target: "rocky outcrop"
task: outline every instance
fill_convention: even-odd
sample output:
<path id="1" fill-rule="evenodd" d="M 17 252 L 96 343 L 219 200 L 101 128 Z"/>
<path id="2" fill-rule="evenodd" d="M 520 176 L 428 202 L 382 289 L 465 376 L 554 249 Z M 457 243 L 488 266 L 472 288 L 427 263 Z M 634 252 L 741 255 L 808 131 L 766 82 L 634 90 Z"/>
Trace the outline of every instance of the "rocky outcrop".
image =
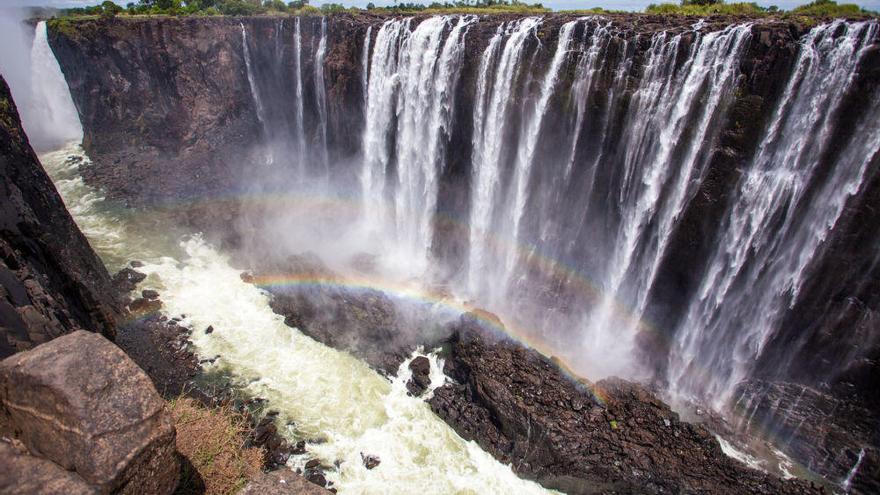
<path id="1" fill-rule="evenodd" d="M 466 439 L 475 441 L 501 461 L 511 463 L 515 471 L 546 486 L 572 494 L 603 493 L 740 493 L 744 494 L 819 493 L 819 489 L 800 481 L 783 481 L 765 473 L 748 469 L 725 455 L 713 435 L 701 426 L 684 422 L 668 407 L 642 386 L 619 379 L 607 379 L 594 384 L 565 375 L 556 364 L 536 352 L 488 331 L 472 315 L 465 315 L 454 329 L 444 370 L 454 381 L 436 390 L 429 402 L 433 410 Z"/>
<path id="2" fill-rule="evenodd" d="M 427 334 L 415 335 L 406 331 L 403 318 L 394 302 L 380 290 L 358 287 L 356 283 L 349 284 L 345 278 L 331 271 L 313 254 L 308 254 L 291 256 L 281 263 L 265 263 L 257 268 L 256 276 L 283 273 L 282 279 L 303 280 L 303 284 L 271 285 L 266 287 L 273 296 L 270 305 L 275 312 L 285 317 L 285 323 L 300 330 L 307 335 L 329 346 L 350 352 L 384 374 L 395 374 L 400 365 L 417 346 L 430 339 Z"/>
<path id="3" fill-rule="evenodd" d="M 41 458 L 75 474 L 97 493 L 150 494 L 170 494 L 177 486 L 180 469 L 175 450 L 175 430 L 161 399 L 147 376 L 117 347 L 98 334 L 78 331 L 6 359 L 0 365 L 0 419 L 12 437 L 21 442 L 32 456 Z M 15 493 L 24 493 L 21 484 Z"/>
<path id="4" fill-rule="evenodd" d="M 243 495 L 327 495 L 334 493 L 315 484 L 308 481 L 303 477 L 293 472 L 289 469 L 285 469 L 263 474 L 258 478 L 249 482 L 239 493 Z"/>
<path id="5" fill-rule="evenodd" d="M 111 282 L 106 270 L 74 222 L 27 140 L 6 83 L 0 78 L 0 189 L 3 199 L 0 203 L 0 357 L 9 356 L 78 329 L 101 333 L 112 340 L 119 312 Z"/>

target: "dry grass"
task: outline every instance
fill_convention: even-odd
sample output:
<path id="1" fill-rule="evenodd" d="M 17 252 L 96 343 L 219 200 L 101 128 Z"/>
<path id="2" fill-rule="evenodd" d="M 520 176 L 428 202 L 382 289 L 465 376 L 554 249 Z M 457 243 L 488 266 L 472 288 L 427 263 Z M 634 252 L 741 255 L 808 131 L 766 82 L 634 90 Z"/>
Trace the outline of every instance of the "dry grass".
<path id="1" fill-rule="evenodd" d="M 179 453 L 185 458 L 183 471 L 178 494 L 203 493 L 207 495 L 228 495 L 238 491 L 250 480 L 260 474 L 262 466 L 262 450 L 254 448 L 244 448 L 247 432 L 245 419 L 240 414 L 227 407 L 207 408 L 191 398 L 179 398 L 169 402 L 167 406 L 177 429 L 176 447 Z"/>

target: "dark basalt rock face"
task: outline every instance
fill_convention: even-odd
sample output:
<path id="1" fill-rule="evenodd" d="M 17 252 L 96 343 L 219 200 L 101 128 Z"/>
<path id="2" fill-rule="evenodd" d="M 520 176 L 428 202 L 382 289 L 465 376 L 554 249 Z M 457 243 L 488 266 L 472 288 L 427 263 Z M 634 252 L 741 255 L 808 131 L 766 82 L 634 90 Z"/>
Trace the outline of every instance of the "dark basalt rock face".
<path id="1" fill-rule="evenodd" d="M 433 410 L 466 439 L 472 439 L 503 462 L 510 462 L 516 472 L 545 486 L 573 494 L 588 493 L 820 493 L 819 489 L 803 481 L 782 481 L 768 474 L 748 469 L 725 455 L 713 435 L 701 426 L 680 421 L 678 415 L 642 386 L 619 379 L 606 379 L 595 384 L 574 380 L 562 373 L 557 365 L 534 351 L 488 332 L 471 316 L 466 315 L 455 326 L 444 371 L 456 381 L 437 389 L 429 402 Z"/>
<path id="2" fill-rule="evenodd" d="M 812 471 L 825 473 L 828 478 L 840 484 L 845 484 L 854 493 L 880 493 L 880 431 L 875 426 L 880 423 L 877 409 L 864 407 L 857 398 L 842 398 L 831 393 L 798 384 L 752 380 L 741 384 L 735 406 L 746 428 L 765 433 L 769 432 L 792 457 L 813 460 L 808 467 Z"/>
<path id="3" fill-rule="evenodd" d="M 8 356 L 78 329 L 99 332 L 112 340 L 119 309 L 109 275 L 74 222 L 27 140 L 6 83 L 0 78 L 0 188 L 3 198 L 0 202 L 0 357 Z"/>

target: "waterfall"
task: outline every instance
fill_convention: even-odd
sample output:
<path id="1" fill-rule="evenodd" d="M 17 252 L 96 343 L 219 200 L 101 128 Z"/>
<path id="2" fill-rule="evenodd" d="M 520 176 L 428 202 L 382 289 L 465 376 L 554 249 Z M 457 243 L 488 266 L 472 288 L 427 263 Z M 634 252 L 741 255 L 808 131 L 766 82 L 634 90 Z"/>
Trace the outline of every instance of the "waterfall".
<path id="1" fill-rule="evenodd" d="M 511 237 L 520 241 L 520 224 L 525 209 L 528 184 L 535 151 L 542 124 L 549 100 L 553 94 L 561 65 L 568 54 L 573 32 L 578 21 L 571 21 L 561 26 L 554 56 L 541 84 L 540 96 L 531 117 L 523 127 L 523 133 L 516 154 L 514 182 L 514 195 L 512 208 L 511 231 Z M 510 273 L 516 260 L 516 251 L 510 250 L 508 254 L 505 269 L 504 285 L 510 280 Z"/>
<path id="2" fill-rule="evenodd" d="M 304 99 L 302 69 L 302 45 L 300 17 L 296 17 L 294 29 L 294 57 L 295 97 L 294 114 L 295 124 L 295 137 L 298 159 L 298 166 L 300 177 L 305 177 L 306 159 L 306 145 L 304 115 Z"/>
<path id="3" fill-rule="evenodd" d="M 257 115 L 259 122 L 263 128 L 264 134 L 268 138 L 267 126 L 265 110 L 261 99 L 259 93 L 252 67 L 251 59 L 246 28 L 243 23 L 240 23 L 242 39 L 243 54 L 249 86 L 256 110 Z M 270 163 L 272 159 L 267 157 Z"/>
<path id="4" fill-rule="evenodd" d="M 369 86 L 369 76 L 370 46 L 372 30 L 372 26 L 368 26 L 365 37 L 362 54 L 362 86 L 364 106 L 364 115 L 366 119 L 366 116 Z"/>
<path id="5" fill-rule="evenodd" d="M 327 105 L 324 72 L 324 64 L 327 47 L 327 42 L 326 17 L 322 17 L 320 38 L 315 57 L 315 89 L 319 120 L 319 136 L 320 140 L 319 147 L 323 166 L 326 174 L 329 176 L 329 162 L 327 144 Z"/>
<path id="6" fill-rule="evenodd" d="M 601 280 L 602 293 L 599 304 L 584 316 L 582 335 L 583 351 L 592 354 L 597 373 L 632 373 L 633 346 L 650 289 L 678 215 L 696 185 L 707 160 L 706 148 L 712 145 L 710 122 L 731 95 L 742 49 L 750 34 L 750 25 L 738 25 L 704 35 L 696 32 L 683 66 L 675 70 L 683 34 L 673 36 L 663 33 L 655 35 L 648 52 L 643 76 L 633 95 L 625 121 L 622 141 L 616 147 L 622 155 L 620 186 L 613 194 L 619 208 L 620 222 L 612 238 L 614 248 Z M 620 314 L 619 304 L 631 308 L 631 314 Z"/>
<path id="7" fill-rule="evenodd" d="M 46 22 L 41 20 L 36 26 L 35 35 L 31 49 L 31 97 L 21 109 L 24 123 L 29 139 L 34 146 L 41 149 L 51 149 L 72 141 L 82 141 L 83 133 L 78 114 L 62 72 L 48 41 Z"/>
<path id="8" fill-rule="evenodd" d="M 752 164 L 740 181 L 707 272 L 679 330 L 670 359 L 668 379 L 674 390 L 688 397 L 711 397 L 719 408 L 728 401 L 736 384 L 747 377 L 769 338 L 774 334 L 787 310 L 794 305 L 811 265 L 823 255 L 824 241 L 842 213 L 849 198 L 859 191 L 867 168 L 880 149 L 880 124 L 875 117 L 880 113 L 880 94 L 869 95 L 868 106 L 856 134 L 844 144 L 834 142 L 833 123 L 843 98 L 853 84 L 861 58 L 877 36 L 878 24 L 836 22 L 814 28 L 801 43 L 801 50 L 792 75 Z M 838 30 L 844 30 L 844 35 L 834 36 Z"/>
<path id="9" fill-rule="evenodd" d="M 502 151 L 504 147 L 504 139 L 514 84 L 527 38 L 533 34 L 541 22 L 539 18 L 526 18 L 507 26 L 500 26 L 481 57 L 475 101 L 474 117 L 472 199 L 469 233 L 470 249 L 468 286 L 472 293 L 479 294 L 486 293 L 492 275 L 487 265 L 489 259 L 495 256 L 489 235 L 493 216 L 497 207 L 502 169 Z M 494 78 L 490 73 L 494 66 Z M 500 48 L 500 58 L 497 53 Z"/>
<path id="10" fill-rule="evenodd" d="M 440 158 L 443 138 L 449 129 L 454 90 L 460 70 L 466 27 L 476 20 L 471 16 L 454 17 L 442 16 L 426 19 L 410 30 L 411 19 L 386 21 L 377 34 L 367 91 L 367 127 L 364 137 L 364 165 L 362 183 L 366 210 L 379 212 L 371 219 L 391 231 L 397 247 L 411 259 L 416 270 L 426 268 L 433 232 L 433 216 L 436 210 L 438 173 L 443 164 Z M 392 154 L 387 145 L 387 138 L 392 131 L 396 137 L 393 152 L 397 162 L 391 163 Z M 388 185 L 388 170 L 395 165 L 395 183 Z M 444 42 L 443 35 L 448 27 L 449 31 Z"/>
<path id="11" fill-rule="evenodd" d="M 606 160 L 618 190 L 607 193 L 616 222 L 605 221 L 611 247 L 595 278 L 601 283 L 601 296 L 581 318 L 579 335 L 581 355 L 593 374 L 632 374 L 632 346 L 652 283 L 677 218 L 702 174 L 713 139 L 712 123 L 728 103 L 735 85 L 739 58 L 750 35 L 750 25 L 739 25 L 709 33 L 654 34 L 645 58 L 643 73 L 634 90 L 626 114 L 618 116 L 626 125 Z M 553 252 L 574 239 L 564 239 L 573 232 L 549 233 L 560 219 L 573 215 L 588 219 L 602 213 L 591 211 L 590 200 L 576 199 L 579 209 L 573 212 L 561 193 L 550 202 L 529 192 L 540 190 L 539 175 L 533 169 L 545 114 L 574 40 L 573 34 L 578 23 L 594 24 L 599 20 L 587 18 L 567 23 L 560 28 L 556 49 L 540 84 L 534 109 L 522 117 L 513 157 L 504 154 L 510 142 L 508 126 L 517 75 L 523 64 L 523 45 L 541 21 L 531 18 L 498 31 L 483 52 L 477 79 L 474 118 L 472 201 L 470 224 L 469 290 L 476 297 L 489 295 L 493 302 L 503 301 L 530 267 L 521 265 L 522 248 L 499 248 L 493 233 L 535 251 Z M 582 43 L 591 48 L 578 51 L 573 86 L 578 116 L 558 175 L 570 176 L 575 164 L 587 99 L 597 73 L 608 68 L 602 66 L 610 46 L 609 24 L 596 26 Z M 632 56 L 624 45 L 612 81 L 604 117 L 610 121 L 614 97 L 625 90 L 626 77 L 632 66 Z M 606 147 L 597 145 L 593 156 L 582 156 L 591 178 L 577 197 L 589 197 L 596 186 L 592 178 Z M 524 231 L 522 222 L 526 215 L 543 219 L 541 232 Z M 514 161 L 512 184 L 504 188 L 505 162 Z M 633 308 L 630 314 L 621 315 L 621 305 Z M 567 185 L 552 179 L 563 192 Z"/>

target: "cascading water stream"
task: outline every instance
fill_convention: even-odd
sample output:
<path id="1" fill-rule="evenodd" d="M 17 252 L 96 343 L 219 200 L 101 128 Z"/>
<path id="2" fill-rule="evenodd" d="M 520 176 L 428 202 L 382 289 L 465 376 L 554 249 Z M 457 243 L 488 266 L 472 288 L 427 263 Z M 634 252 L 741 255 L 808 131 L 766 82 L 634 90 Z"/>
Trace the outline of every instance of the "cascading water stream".
<path id="1" fill-rule="evenodd" d="M 539 18 L 526 18 L 507 26 L 500 26 L 482 56 L 479 69 L 474 116 L 472 198 L 469 232 L 470 257 L 468 264 L 468 283 L 471 294 L 485 294 L 489 292 L 487 287 L 493 275 L 500 275 L 489 268 L 488 259 L 497 256 L 498 252 L 494 251 L 490 234 L 493 217 L 499 207 L 502 166 L 502 152 L 515 79 L 518 74 L 526 40 L 533 34 L 541 22 Z"/>
<path id="2" fill-rule="evenodd" d="M 410 376 L 407 360 L 391 383 L 347 353 L 324 346 L 284 323 L 284 318 L 272 312 L 266 292 L 241 280 L 239 271 L 232 267 L 227 258 L 197 236 L 183 240 L 178 248 L 165 248 L 165 231 L 148 222 L 136 222 L 107 202 L 78 177 L 78 160 L 69 160 L 70 156 L 83 156 L 79 147 L 69 147 L 41 157 L 75 219 L 105 262 L 119 269 L 135 256 L 146 264 L 138 269 L 150 275 L 145 284 L 160 290 L 167 316 L 187 315 L 181 324 L 200 329 L 212 324 L 215 330 L 211 335 L 200 331 L 192 333 L 199 355 L 222 356 L 213 367 L 234 374 L 250 392 L 270 400 L 273 409 L 279 410 L 283 421 L 297 426 L 280 430 L 292 440 L 322 438 L 309 444 L 309 451 L 327 466 L 342 461 L 326 474 L 339 490 L 351 493 L 505 493 L 551 493 L 532 482 L 519 479 L 509 467 L 498 462 L 472 442 L 466 442 L 433 413 L 423 400 L 409 396 L 405 385 Z M 443 384 L 442 362 L 432 354 L 431 389 Z M 367 470 L 360 456 L 362 452 L 380 456 L 382 469 Z"/>
<path id="3" fill-rule="evenodd" d="M 306 154 L 307 148 L 305 134 L 304 101 L 303 81 L 302 72 L 302 46 L 301 25 L 300 18 L 296 17 L 294 23 L 294 56 L 295 100 L 294 110 L 295 128 L 295 140 L 297 148 L 299 174 L 301 178 L 306 176 Z"/>
<path id="4" fill-rule="evenodd" d="M 632 356 L 640 318 L 677 217 L 696 185 L 707 157 L 704 149 L 712 144 L 709 122 L 732 93 L 739 56 L 751 30 L 750 25 L 740 25 L 704 35 L 696 34 L 683 67 L 674 70 L 683 34 L 669 37 L 665 32 L 654 36 L 644 75 L 633 95 L 622 142 L 618 145 L 623 151 L 623 181 L 617 196 L 622 218 L 614 243 L 615 249 L 602 280 L 603 296 L 598 306 L 587 314 L 583 323 L 583 351 L 595 354 L 596 371 L 632 374 L 632 362 L 613 363 L 622 356 Z M 616 315 L 616 306 L 621 303 L 634 309 L 625 319 Z M 694 134 L 684 140 L 685 131 Z"/>
<path id="5" fill-rule="evenodd" d="M 540 95 L 530 119 L 523 128 L 523 135 L 520 139 L 515 161 L 514 184 L 514 194 L 510 224 L 511 237 L 520 242 L 520 225 L 524 212 L 527 199 L 528 188 L 535 151 L 546 109 L 550 99 L 554 91 L 560 68 L 568 53 L 574 29 L 579 21 L 572 21 L 563 25 L 560 29 L 555 53 L 541 85 Z M 502 284 L 506 285 L 511 282 L 511 273 L 517 260 L 517 252 L 512 250 L 508 254 Z"/>
<path id="6" fill-rule="evenodd" d="M 814 28 L 803 41 L 795 69 L 752 164 L 740 183 L 706 274 L 687 312 L 670 357 L 669 380 L 673 390 L 687 397 L 711 398 L 716 407 L 724 407 L 740 380 L 746 378 L 768 339 L 775 333 L 785 312 L 796 302 L 803 280 L 810 275 L 810 265 L 822 256 L 824 242 L 851 197 L 859 191 L 867 167 L 880 150 L 880 122 L 870 117 L 860 123 L 859 133 L 829 156 L 834 137 L 833 122 L 844 96 L 854 82 L 861 57 L 877 35 L 878 23 L 846 23 L 840 21 Z M 869 95 L 867 117 L 880 113 L 880 94 Z M 842 28 L 846 32 L 839 37 L 833 34 Z"/>
<path id="7" fill-rule="evenodd" d="M 263 135 L 268 139 L 269 133 L 265 109 L 262 101 L 253 71 L 251 57 L 248 42 L 247 31 L 243 23 L 240 23 L 243 49 L 243 54 L 250 91 L 253 99 L 258 119 L 263 131 Z M 272 151 L 272 146 L 266 148 L 266 162 L 271 165 L 274 161 L 274 157 Z"/>
<path id="8" fill-rule="evenodd" d="M 465 15 L 457 18 L 442 16 L 426 19 L 410 30 L 410 19 L 387 21 L 377 34 L 367 91 L 367 127 L 364 137 L 364 167 L 361 178 L 366 211 L 378 211 L 372 218 L 375 228 L 390 230 L 397 251 L 404 259 L 411 258 L 414 273 L 420 273 L 427 269 L 434 225 L 432 221 L 436 207 L 438 185 L 437 178 L 443 162 L 439 158 L 443 138 L 448 131 L 454 92 L 460 70 L 466 27 L 476 19 Z M 397 159 L 392 164 L 386 138 L 392 131 L 396 137 L 392 155 Z M 389 185 L 388 172 L 393 168 L 396 181 Z M 442 35 L 448 29 L 445 42 Z"/>
<path id="9" fill-rule="evenodd" d="M 46 21 L 41 21 L 37 24 L 31 50 L 31 85 L 32 97 L 25 100 L 28 104 L 22 105 L 22 116 L 26 130 L 33 144 L 41 149 L 53 149 L 72 141 L 80 141 L 83 136 L 82 128 L 66 82 L 53 52 L 48 42 Z"/>
<path id="10" fill-rule="evenodd" d="M 329 155 L 327 145 L 327 107 L 326 88 L 324 76 L 324 65 L 327 48 L 327 21 L 326 17 L 322 17 L 321 24 L 320 38 L 315 56 L 315 90 L 319 121 L 319 145 L 320 159 L 323 165 L 325 176 L 329 178 Z"/>

